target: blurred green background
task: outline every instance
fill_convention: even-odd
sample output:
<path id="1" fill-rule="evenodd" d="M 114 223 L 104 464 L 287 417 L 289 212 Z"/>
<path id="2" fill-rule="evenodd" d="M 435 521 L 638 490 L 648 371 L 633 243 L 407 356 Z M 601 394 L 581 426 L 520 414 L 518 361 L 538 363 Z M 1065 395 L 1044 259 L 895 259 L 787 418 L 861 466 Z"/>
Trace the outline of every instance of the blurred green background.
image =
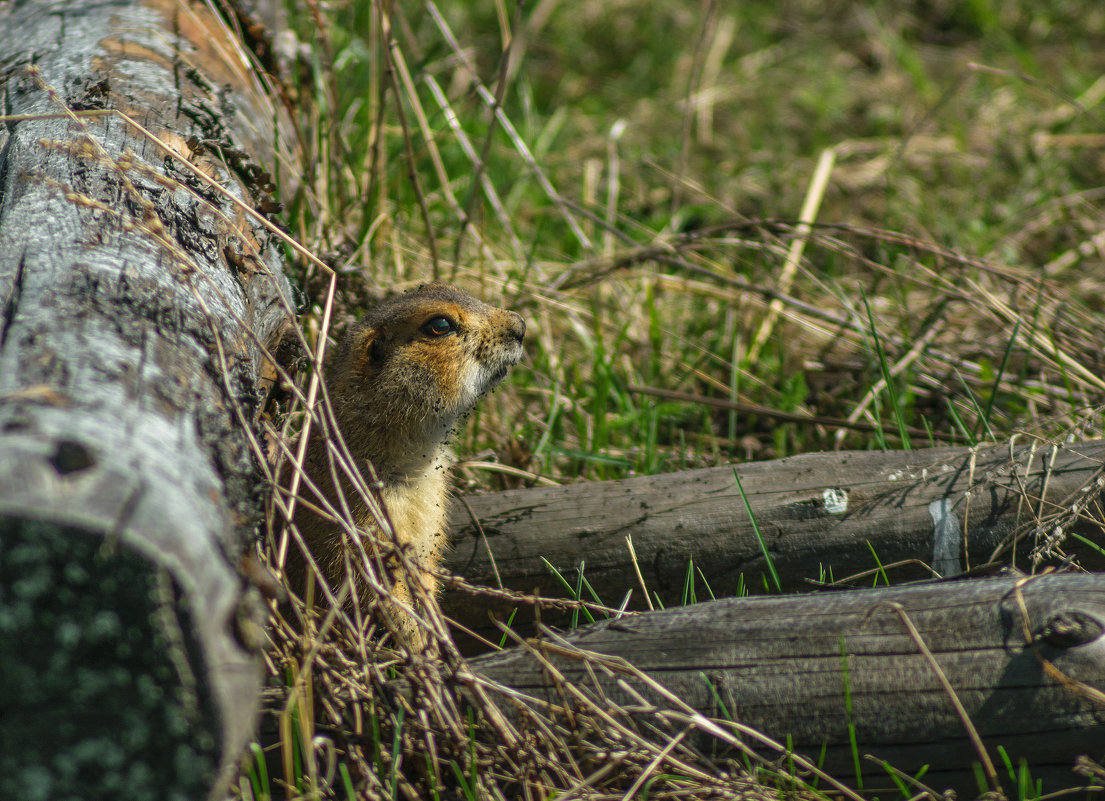
<path id="1" fill-rule="evenodd" d="M 1020 430 L 1047 437 L 1095 434 L 1105 389 L 1101 378 L 1105 165 L 1105 5 L 1088 2 L 846 3 L 578 2 L 394 4 L 389 18 L 367 1 L 330 3 L 318 14 L 297 3 L 288 17 L 301 42 L 296 93 L 310 155 L 306 179 L 288 206 L 294 232 L 343 271 L 339 312 L 353 317 L 376 296 L 438 275 L 522 312 L 530 322 L 528 357 L 509 385 L 475 415 L 457 448 L 554 480 L 607 478 L 830 448 L 897 448 L 998 439 Z M 797 226 L 820 160 L 829 170 L 809 201 L 813 228 Z M 467 472 L 466 481 L 504 487 L 521 479 Z M 304 270 L 302 280 L 316 300 L 324 283 Z M 733 409 L 708 405 L 693 398 L 736 402 Z"/>

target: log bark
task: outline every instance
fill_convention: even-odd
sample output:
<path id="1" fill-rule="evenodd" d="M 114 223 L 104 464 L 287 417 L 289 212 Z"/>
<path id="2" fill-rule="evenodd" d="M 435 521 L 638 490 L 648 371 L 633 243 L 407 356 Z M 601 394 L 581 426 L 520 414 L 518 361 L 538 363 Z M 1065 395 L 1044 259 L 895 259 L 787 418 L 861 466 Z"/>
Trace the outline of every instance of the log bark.
<path id="1" fill-rule="evenodd" d="M 566 704 L 546 665 L 551 665 L 607 712 L 614 704 L 642 709 L 630 688 L 661 709 L 679 708 L 625 666 L 639 670 L 701 714 L 718 720 L 723 729 L 727 719 L 746 724 L 818 762 L 832 775 L 873 794 L 897 793 L 879 764 L 864 760 L 857 782 L 848 725 L 854 726 L 857 750 L 914 775 L 928 764 L 923 783 L 939 791 L 950 787 L 966 798 L 979 793 L 971 763 L 981 762 L 952 699 L 917 641 L 927 646 L 977 730 L 1007 792 L 1016 790 L 997 748 L 1002 746 L 1016 767 L 1024 759 L 1034 779 L 1044 779 L 1044 792 L 1087 783 L 1070 771 L 1079 754 L 1101 761 L 1105 756 L 1105 609 L 1105 576 L 1052 574 L 1031 579 L 979 579 L 799 596 L 729 599 L 603 622 L 552 640 L 470 660 L 472 671 L 558 707 Z M 726 744 L 697 727 L 697 747 L 725 755 Z M 656 725 L 656 717 L 644 709 L 637 717 Z M 916 626 L 919 639 L 909 633 L 902 614 Z M 588 715 L 576 698 L 567 705 Z M 510 715 L 519 697 L 503 705 Z"/>
<path id="2" fill-rule="evenodd" d="M 189 161 L 246 205 L 262 202 L 268 180 L 257 161 L 273 165 L 272 132 L 278 116 L 230 30 L 205 4 L 170 0 L 91 2 L 8 3 L 0 11 L 0 239 L 0 795 L 11 797 L 199 798 L 219 792 L 255 727 L 261 674 L 255 611 L 263 609 L 237 565 L 260 514 L 261 478 L 248 429 L 256 403 L 263 348 L 288 322 L 290 288 L 283 277 L 280 244 L 263 226 L 189 171 Z M 160 147 L 108 108 L 123 111 L 169 147 Z"/>
<path id="3" fill-rule="evenodd" d="M 952 447 L 900 452 L 850 452 L 810 454 L 772 461 L 605 482 L 508 491 L 456 502 L 451 517 L 453 549 L 446 567 L 476 584 L 495 586 L 546 596 L 565 596 L 564 589 L 542 560 L 546 560 L 574 585 L 578 566 L 585 562 L 585 576 L 606 605 L 617 606 L 627 591 L 634 590 L 630 609 L 646 608 L 625 540 L 631 534 L 645 586 L 665 605 L 680 603 L 689 563 L 694 565 L 697 599 L 776 590 L 733 474 L 736 470 L 784 592 L 809 590 L 811 579 L 847 576 L 905 560 L 913 563 L 887 571 L 892 583 L 932 577 L 921 561 L 947 577 L 988 562 L 996 553 L 1002 561 L 1028 566 L 1027 553 L 1058 528 L 1101 540 L 1101 511 L 1096 505 L 1105 441 L 1097 440 L 1056 447 L 1025 439 L 977 449 Z M 488 622 L 489 611 L 506 620 L 510 603 L 453 591 L 442 596 L 443 608 L 456 620 L 487 635 L 499 636 Z M 1104 567 L 1099 553 L 1068 539 L 1062 548 L 1074 548 L 1084 565 L 1094 570 Z M 532 611 L 523 604 L 514 623 L 531 632 Z M 1008 547 L 1017 533 L 1023 536 L 1014 550 Z"/>

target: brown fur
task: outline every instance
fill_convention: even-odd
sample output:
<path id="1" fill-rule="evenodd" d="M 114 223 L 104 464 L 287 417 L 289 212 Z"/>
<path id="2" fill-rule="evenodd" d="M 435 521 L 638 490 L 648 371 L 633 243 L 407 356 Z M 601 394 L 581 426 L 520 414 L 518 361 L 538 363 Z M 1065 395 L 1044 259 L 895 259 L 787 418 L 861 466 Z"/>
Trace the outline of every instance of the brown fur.
<path id="1" fill-rule="evenodd" d="M 345 334 L 327 367 L 326 384 L 336 422 L 355 464 L 368 483 L 372 480 L 365 463 L 370 463 L 379 482 L 377 495 L 397 538 L 419 570 L 419 581 L 432 594 L 439 586 L 432 573 L 438 568 L 447 544 L 445 532 L 451 456 L 447 447 L 454 427 L 482 396 L 499 383 L 521 356 L 526 324 L 517 313 L 494 308 L 449 285 L 432 283 L 385 301 Z M 372 555 L 371 541 L 384 536 L 374 517 L 344 474 L 336 489 L 325 439 L 316 428 L 312 434 L 305 464 L 307 474 L 334 508 L 340 510 L 343 496 L 359 529 L 367 531 L 366 550 Z M 355 563 L 362 559 L 357 548 L 346 550 L 338 527 L 301 503 L 294 520 L 330 588 L 336 593 L 346 579 L 346 558 Z M 305 561 L 293 546 L 288 559 L 288 577 L 293 591 L 303 592 L 306 574 Z M 411 587 L 393 575 L 393 595 L 407 604 L 413 600 Z M 355 586 L 361 607 L 368 608 L 373 595 L 362 581 Z M 426 327 L 443 317 L 454 330 L 439 336 Z M 402 626 L 415 642 L 418 638 L 408 618 Z M 388 560 L 389 570 L 397 567 L 395 558 Z"/>

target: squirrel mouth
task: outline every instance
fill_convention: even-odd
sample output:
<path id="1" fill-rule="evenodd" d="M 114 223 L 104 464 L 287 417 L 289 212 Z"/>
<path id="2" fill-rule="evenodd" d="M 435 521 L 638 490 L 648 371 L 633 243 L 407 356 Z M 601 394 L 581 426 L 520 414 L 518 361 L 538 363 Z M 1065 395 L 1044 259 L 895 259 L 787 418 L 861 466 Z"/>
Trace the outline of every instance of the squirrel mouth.
<path id="1" fill-rule="evenodd" d="M 507 377 L 511 369 L 520 359 L 522 355 L 520 343 L 514 353 L 506 354 L 492 362 L 483 364 L 484 387 L 483 392 L 487 392 L 501 384 Z"/>

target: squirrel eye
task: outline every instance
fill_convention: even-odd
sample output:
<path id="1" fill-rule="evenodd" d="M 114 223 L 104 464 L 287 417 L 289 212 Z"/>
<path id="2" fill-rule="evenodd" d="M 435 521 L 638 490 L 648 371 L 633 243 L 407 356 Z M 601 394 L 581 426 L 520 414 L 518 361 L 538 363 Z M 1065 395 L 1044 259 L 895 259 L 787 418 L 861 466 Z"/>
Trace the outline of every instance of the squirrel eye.
<path id="1" fill-rule="evenodd" d="M 438 316 L 431 319 L 423 325 L 421 330 L 428 335 L 440 337 L 456 331 L 455 325 L 449 318 L 442 316 Z"/>

